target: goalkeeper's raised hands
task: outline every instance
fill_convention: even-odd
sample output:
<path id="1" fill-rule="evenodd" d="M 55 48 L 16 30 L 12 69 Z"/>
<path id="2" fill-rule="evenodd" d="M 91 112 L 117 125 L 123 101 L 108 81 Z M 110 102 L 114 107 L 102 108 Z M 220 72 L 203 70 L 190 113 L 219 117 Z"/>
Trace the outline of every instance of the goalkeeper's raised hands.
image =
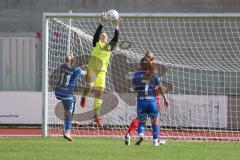
<path id="1" fill-rule="evenodd" d="M 121 17 L 118 17 L 115 21 L 115 28 L 118 29 L 119 29 L 120 24 L 122 20 Z"/>
<path id="2" fill-rule="evenodd" d="M 101 21 L 102 25 L 105 24 L 105 23 L 108 19 L 106 11 L 104 11 L 103 13 L 102 11 L 101 17 Z"/>

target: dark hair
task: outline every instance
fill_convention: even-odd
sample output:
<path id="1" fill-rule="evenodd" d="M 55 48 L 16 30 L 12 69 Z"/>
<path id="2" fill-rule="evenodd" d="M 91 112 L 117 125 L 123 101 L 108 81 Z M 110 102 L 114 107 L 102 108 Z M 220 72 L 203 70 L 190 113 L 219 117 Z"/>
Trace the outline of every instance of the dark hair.
<path id="1" fill-rule="evenodd" d="M 153 63 L 152 61 L 148 61 L 150 60 L 145 58 L 151 53 L 153 52 L 147 52 L 143 58 L 141 60 L 140 64 L 141 70 L 148 71 L 153 72 L 151 73 L 156 73 L 157 71 L 157 67 L 156 63 Z"/>

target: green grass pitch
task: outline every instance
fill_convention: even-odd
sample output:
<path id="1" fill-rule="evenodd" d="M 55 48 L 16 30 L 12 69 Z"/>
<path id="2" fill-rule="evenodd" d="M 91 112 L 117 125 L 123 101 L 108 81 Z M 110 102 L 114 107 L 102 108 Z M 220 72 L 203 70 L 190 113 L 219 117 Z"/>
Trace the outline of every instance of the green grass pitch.
<path id="1" fill-rule="evenodd" d="M 59 137 L 53 137 L 49 138 L 0 138 L 0 160 L 62 160 L 66 159 L 71 160 L 137 160 L 240 160 L 240 142 L 233 143 L 223 142 L 168 142 L 164 145 L 156 147 L 152 145 L 151 141 L 145 141 L 139 146 L 134 146 L 134 139 L 129 147 L 125 145 L 122 139 L 114 139 L 92 138 L 76 138 L 74 142 L 68 142 Z"/>

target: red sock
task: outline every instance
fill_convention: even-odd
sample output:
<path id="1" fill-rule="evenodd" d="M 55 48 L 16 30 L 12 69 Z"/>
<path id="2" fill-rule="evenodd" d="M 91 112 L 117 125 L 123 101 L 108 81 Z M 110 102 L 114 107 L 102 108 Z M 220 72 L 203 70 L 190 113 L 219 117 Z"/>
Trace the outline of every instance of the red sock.
<path id="1" fill-rule="evenodd" d="M 135 118 L 131 123 L 128 129 L 128 133 L 129 135 L 133 132 L 135 131 L 138 126 L 139 122 L 137 118 Z"/>

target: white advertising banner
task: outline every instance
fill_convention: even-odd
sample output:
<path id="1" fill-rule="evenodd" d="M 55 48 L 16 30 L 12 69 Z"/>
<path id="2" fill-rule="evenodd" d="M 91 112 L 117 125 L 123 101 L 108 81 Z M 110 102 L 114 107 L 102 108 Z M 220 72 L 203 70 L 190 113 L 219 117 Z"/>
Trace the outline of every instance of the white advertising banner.
<path id="1" fill-rule="evenodd" d="M 164 126 L 186 127 L 219 128 L 227 128 L 227 110 L 228 100 L 227 96 L 202 95 L 201 96 L 195 95 L 170 95 L 170 107 L 161 112 L 161 124 Z"/>
<path id="2" fill-rule="evenodd" d="M 163 107 L 163 105 L 161 102 L 161 126 L 186 127 L 227 128 L 227 96 L 201 95 L 181 95 L 175 94 L 173 95 L 169 95 L 170 106 L 167 108 Z M 105 96 L 101 111 L 102 116 L 104 124 L 113 125 L 129 125 L 132 120 L 136 117 L 135 96 L 132 94 L 127 94 L 127 93 L 123 95 L 119 94 L 110 94 Z M 87 97 L 87 104 L 86 108 L 82 109 L 79 104 L 80 104 L 80 96 L 75 96 L 77 97 L 75 114 L 75 120 L 79 121 L 83 124 L 91 124 L 93 115 L 93 97 Z M 49 117 L 50 123 L 55 124 L 63 124 L 63 107 L 60 101 L 59 101 L 54 98 L 54 94 L 49 94 L 49 97 L 53 97 L 51 100 L 49 107 Z"/>
<path id="3" fill-rule="evenodd" d="M 42 118 L 42 93 L 40 92 L 0 92 L 0 124 L 41 124 Z"/>
<path id="4" fill-rule="evenodd" d="M 227 128 L 227 109 L 228 101 L 227 96 L 201 95 L 179 95 L 175 94 L 173 95 L 169 95 L 170 106 L 167 108 L 161 106 L 161 126 L 186 127 L 195 127 L 218 128 Z M 42 92 L 0 92 L 0 124 L 42 124 Z M 101 111 L 101 115 L 105 124 L 117 126 L 125 125 L 129 125 L 131 121 L 136 117 L 135 96 L 132 94 L 122 93 L 124 94 L 110 94 L 103 96 L 103 103 Z M 55 98 L 54 93 L 49 93 L 48 124 L 63 124 L 63 107 L 61 102 Z M 74 119 L 79 121 L 83 124 L 91 124 L 93 115 L 93 97 L 87 97 L 87 104 L 86 108 L 80 108 L 80 96 L 75 96 L 77 97 L 75 114 Z"/>

